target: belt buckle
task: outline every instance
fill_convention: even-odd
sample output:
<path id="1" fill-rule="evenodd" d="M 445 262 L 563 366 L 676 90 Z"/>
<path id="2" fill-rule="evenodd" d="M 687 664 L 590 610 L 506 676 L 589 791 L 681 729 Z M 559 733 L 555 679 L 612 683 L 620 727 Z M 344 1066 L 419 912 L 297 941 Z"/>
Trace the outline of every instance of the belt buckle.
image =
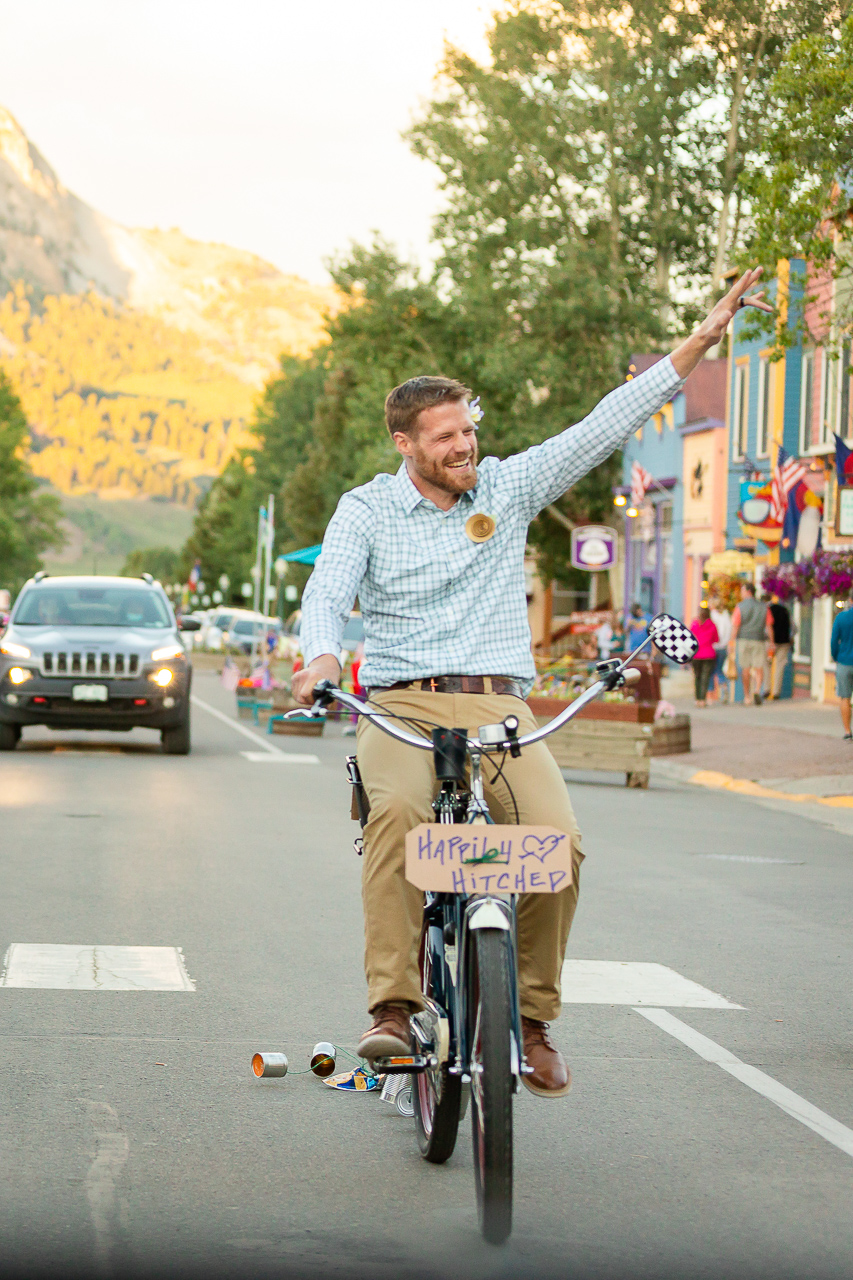
<path id="1" fill-rule="evenodd" d="M 434 693 L 438 692 L 436 678 L 432 677 L 429 682 L 430 686 L 430 691 Z"/>

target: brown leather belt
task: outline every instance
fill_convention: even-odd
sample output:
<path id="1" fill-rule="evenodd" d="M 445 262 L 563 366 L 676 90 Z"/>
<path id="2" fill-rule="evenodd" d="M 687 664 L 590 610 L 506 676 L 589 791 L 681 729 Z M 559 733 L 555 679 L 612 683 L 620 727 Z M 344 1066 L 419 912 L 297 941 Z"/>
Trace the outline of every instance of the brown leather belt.
<path id="1" fill-rule="evenodd" d="M 444 693 L 499 694 L 524 698 L 520 683 L 514 679 L 502 676 L 449 675 L 426 678 L 417 680 L 395 682 L 393 685 L 369 689 L 369 696 L 383 691 L 411 688 L 415 688 L 425 692 Z"/>

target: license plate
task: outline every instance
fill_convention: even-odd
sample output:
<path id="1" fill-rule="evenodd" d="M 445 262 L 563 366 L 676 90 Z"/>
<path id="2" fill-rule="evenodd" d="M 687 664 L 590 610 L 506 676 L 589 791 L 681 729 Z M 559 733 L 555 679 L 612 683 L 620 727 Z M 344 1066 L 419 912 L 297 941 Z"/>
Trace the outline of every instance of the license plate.
<path id="1" fill-rule="evenodd" d="M 72 687 L 72 699 L 76 701 L 97 702 L 104 702 L 108 701 L 109 692 L 107 685 L 93 684 L 81 684 Z"/>

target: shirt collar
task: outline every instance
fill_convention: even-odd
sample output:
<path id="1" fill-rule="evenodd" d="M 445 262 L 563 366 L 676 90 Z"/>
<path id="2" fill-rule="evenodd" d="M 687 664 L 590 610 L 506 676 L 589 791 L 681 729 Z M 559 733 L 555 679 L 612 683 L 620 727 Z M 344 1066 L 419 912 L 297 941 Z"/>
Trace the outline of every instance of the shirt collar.
<path id="1" fill-rule="evenodd" d="M 397 489 L 397 495 L 407 513 L 411 513 L 420 502 L 428 502 L 415 486 L 408 473 L 405 463 L 404 461 L 396 474 L 395 480 Z M 473 490 L 465 492 L 461 496 L 462 500 L 466 499 L 473 504 L 478 485 Z"/>

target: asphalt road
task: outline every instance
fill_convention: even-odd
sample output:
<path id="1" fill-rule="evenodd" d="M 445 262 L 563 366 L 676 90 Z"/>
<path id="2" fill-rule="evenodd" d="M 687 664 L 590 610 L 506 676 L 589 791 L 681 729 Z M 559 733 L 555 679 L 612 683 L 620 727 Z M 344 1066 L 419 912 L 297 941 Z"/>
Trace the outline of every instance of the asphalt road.
<path id="1" fill-rule="evenodd" d="M 179 947 L 195 991 L 61 990 L 0 985 L 0 1272 L 5 1276 L 276 1276 L 401 1278 L 518 1277 L 841 1278 L 853 1271 L 853 1024 L 850 995 L 853 856 L 848 836 L 731 795 L 663 782 L 642 793 L 600 776 L 569 782 L 586 840 L 581 902 L 568 953 L 578 959 L 664 965 L 741 1008 L 671 1007 L 658 1026 L 627 1003 L 567 1003 L 554 1031 L 573 1068 L 574 1089 L 564 1101 L 518 1097 L 515 1235 L 503 1250 L 486 1246 L 477 1233 L 468 1121 L 448 1166 L 426 1166 L 417 1154 L 413 1125 L 377 1096 L 333 1092 L 309 1074 L 259 1082 L 249 1071 L 256 1049 L 285 1050 L 295 1074 L 319 1039 L 352 1048 L 365 1024 L 359 883 L 343 758 L 352 745 L 335 730 L 321 740 L 275 738 L 275 749 L 317 755 L 319 764 L 248 760 L 241 752 L 267 751 L 197 704 L 191 757 L 163 757 L 153 734 L 87 735 L 28 730 L 17 753 L 0 758 L 0 952 L 17 943 Z M 230 700 L 213 676 L 195 677 L 201 701 L 230 713 Z M 759 1073 L 721 1065 L 708 1040 Z"/>

